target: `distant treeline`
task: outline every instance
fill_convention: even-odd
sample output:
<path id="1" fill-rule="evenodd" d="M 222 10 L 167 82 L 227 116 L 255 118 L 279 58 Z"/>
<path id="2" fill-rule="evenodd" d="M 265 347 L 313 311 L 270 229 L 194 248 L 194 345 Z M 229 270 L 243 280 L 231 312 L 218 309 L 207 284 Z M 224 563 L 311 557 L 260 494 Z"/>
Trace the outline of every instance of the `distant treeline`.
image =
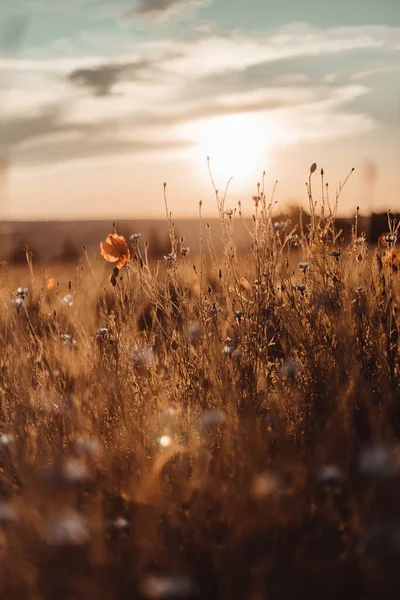
<path id="1" fill-rule="evenodd" d="M 87 231 L 79 232 L 79 226 L 71 224 L 74 233 L 67 233 L 60 228 L 66 224 L 54 223 L 46 223 L 40 224 L 34 223 L 32 227 L 32 233 L 26 223 L 24 232 L 12 229 L 14 225 L 10 224 L 11 233 L 1 236 L 0 258 L 11 264 L 26 264 L 26 251 L 32 254 L 35 263 L 41 262 L 56 261 L 62 263 L 75 263 L 83 257 L 83 244 L 87 245 L 90 251 L 97 250 L 103 235 L 109 228 L 107 223 L 96 223 L 89 235 Z M 148 256 L 152 259 L 159 259 L 170 252 L 170 242 L 167 228 L 163 222 L 155 223 L 148 220 L 148 225 L 141 243 L 148 242 Z M 373 213 L 369 216 L 359 216 L 358 223 L 358 235 L 364 233 L 369 243 L 375 244 L 382 233 L 388 230 L 388 213 Z M 196 220 L 176 222 L 175 235 L 178 240 L 182 232 L 185 237 L 185 245 L 190 246 L 195 253 L 198 243 L 199 227 L 193 225 Z M 338 218 L 336 220 L 336 231 L 342 230 L 341 238 L 346 242 L 350 239 L 355 220 L 350 218 Z M 131 234 L 141 230 L 142 222 L 123 221 L 118 227 L 118 233 L 128 238 Z M 300 212 L 298 208 L 291 208 L 288 213 L 274 216 L 274 221 L 290 219 L 289 230 L 300 223 Z M 235 226 L 237 234 L 241 238 L 237 248 L 246 248 L 250 241 L 244 228 L 238 219 Z M 213 240 L 217 249 L 220 241 L 219 228 L 219 223 L 217 219 L 210 220 Z M 304 210 L 302 219 L 305 229 L 310 220 L 310 215 Z M 392 214 L 393 219 L 400 218 L 400 214 Z M 36 231 L 40 226 L 40 232 Z"/>
<path id="2" fill-rule="evenodd" d="M 368 243 L 373 244 L 377 243 L 379 236 L 384 232 L 388 231 L 388 213 L 373 213 L 368 216 L 359 215 L 358 222 L 358 235 L 365 234 Z M 336 230 L 338 231 L 342 230 L 342 236 L 345 242 L 350 239 L 355 222 L 355 218 L 346 218 L 336 217 Z M 290 213 L 291 226 L 299 225 L 300 219 L 300 211 L 293 209 Z M 310 215 L 304 210 L 302 220 L 304 226 L 310 222 Z M 398 223 L 400 218 L 400 213 L 392 214 L 391 212 L 391 219 L 396 219 Z"/>

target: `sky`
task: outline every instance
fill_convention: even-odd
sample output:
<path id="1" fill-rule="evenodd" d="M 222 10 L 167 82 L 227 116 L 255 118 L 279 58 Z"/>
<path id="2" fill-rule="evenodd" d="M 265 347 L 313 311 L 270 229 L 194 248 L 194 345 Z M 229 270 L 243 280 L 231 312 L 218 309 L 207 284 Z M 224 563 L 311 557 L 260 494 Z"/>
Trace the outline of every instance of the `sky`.
<path id="1" fill-rule="evenodd" d="M 333 196 L 351 168 L 356 168 L 340 198 L 340 212 L 351 215 L 359 204 L 362 213 L 400 209 L 400 2 L 394 0 L 135 0 L 1 0 L 0 7 L 0 219 L 148 218 L 164 216 L 163 183 L 167 183 L 168 206 L 175 218 L 197 216 L 201 200 L 203 215 L 216 215 L 216 204 L 208 168 L 207 155 L 217 189 L 224 190 L 231 177 L 226 202 L 227 208 L 234 208 L 240 200 L 245 211 L 252 211 L 252 198 L 265 170 L 265 190 L 269 196 L 277 180 L 277 212 L 291 204 L 307 202 L 306 180 L 312 162 L 323 168 Z M 314 187 L 317 197 L 321 188 L 317 170 Z"/>

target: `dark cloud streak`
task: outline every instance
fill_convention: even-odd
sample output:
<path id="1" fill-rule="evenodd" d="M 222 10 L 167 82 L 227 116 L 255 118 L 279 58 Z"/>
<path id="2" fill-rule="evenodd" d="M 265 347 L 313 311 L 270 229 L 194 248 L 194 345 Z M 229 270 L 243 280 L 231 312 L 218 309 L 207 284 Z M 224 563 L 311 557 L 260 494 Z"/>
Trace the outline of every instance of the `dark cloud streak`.
<path id="1" fill-rule="evenodd" d="M 68 75 L 68 80 L 73 84 L 90 90 L 93 95 L 100 97 L 112 95 L 114 86 L 121 81 L 144 79 L 148 78 L 156 68 L 153 62 L 146 60 L 141 60 L 133 63 L 121 64 L 108 64 L 90 68 L 80 68 L 73 71 Z"/>
<path id="2" fill-rule="evenodd" d="M 206 6 L 210 2 L 207 0 L 139 0 L 137 6 L 127 11 L 125 17 L 130 18 L 140 16 L 154 18 L 166 17 L 175 12 L 184 12 L 187 8 Z"/>

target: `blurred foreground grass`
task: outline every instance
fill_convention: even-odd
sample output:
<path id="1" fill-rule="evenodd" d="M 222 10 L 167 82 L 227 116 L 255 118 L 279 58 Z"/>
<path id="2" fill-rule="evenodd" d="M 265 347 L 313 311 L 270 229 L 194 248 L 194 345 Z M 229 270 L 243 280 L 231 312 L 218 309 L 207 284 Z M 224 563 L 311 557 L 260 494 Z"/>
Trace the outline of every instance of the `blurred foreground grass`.
<path id="1" fill-rule="evenodd" d="M 1 267 L 0 339 L 0 591 L 3 598 L 127 599 L 140 598 L 235 598 L 252 600 L 278 598 L 394 598 L 399 588 L 400 522 L 399 293 L 396 246 L 398 225 L 391 220 L 379 247 L 370 249 L 355 222 L 351 243 L 344 246 L 335 227 L 335 208 L 324 201 L 318 214 L 312 201 L 310 176 L 311 225 L 303 230 L 272 220 L 272 202 L 260 191 L 249 236 L 249 255 L 237 256 L 232 215 L 217 196 L 224 254 L 216 254 L 201 221 L 200 253 L 194 257 L 175 236 L 172 221 L 168 221 L 171 251 L 158 262 L 148 262 L 146 244 L 135 234 L 124 254 L 125 265 L 116 272 L 98 253 L 89 255 L 76 267 L 51 266 L 37 268 L 27 252 L 27 268 Z"/>

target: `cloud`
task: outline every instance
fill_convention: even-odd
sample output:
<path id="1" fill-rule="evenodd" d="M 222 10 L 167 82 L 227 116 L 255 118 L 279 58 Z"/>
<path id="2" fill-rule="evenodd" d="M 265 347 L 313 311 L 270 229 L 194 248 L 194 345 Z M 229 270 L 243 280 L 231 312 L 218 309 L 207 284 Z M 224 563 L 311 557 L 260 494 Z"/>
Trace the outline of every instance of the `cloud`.
<path id="1" fill-rule="evenodd" d="M 154 21 L 164 21 L 176 15 L 183 15 L 190 9 L 207 6 L 212 0 L 138 0 L 138 5 L 134 8 L 126 12 L 126 17 L 130 18 L 138 16 L 148 18 Z"/>
<path id="2" fill-rule="evenodd" d="M 62 116 L 63 112 L 59 105 L 45 106 L 42 110 L 31 116 L 18 116 L 6 119 L 0 122 L 0 137 L 1 145 L 6 149 L 13 149 L 23 142 L 29 142 L 45 136 L 50 136 L 61 131 L 73 131 L 81 129 L 81 125 L 76 125 L 73 123 L 65 124 L 62 120 Z"/>
<path id="3" fill-rule="evenodd" d="M 33 146 L 23 145 L 18 151 L 18 159 L 21 164 L 27 166 L 64 163 L 75 163 L 83 159 L 92 159 L 105 156 L 140 155 L 162 151 L 168 151 L 183 150 L 189 148 L 191 144 L 185 140 L 157 140 L 135 139 L 125 140 L 111 132 L 97 134 L 74 136 L 54 134 L 51 138 L 43 138 Z"/>
<path id="4" fill-rule="evenodd" d="M 129 79 L 146 78 L 150 76 L 150 71 L 154 71 L 154 64 L 147 60 L 140 60 L 130 64 L 114 64 L 112 63 L 89 68 L 79 68 L 72 71 L 68 76 L 69 82 L 87 89 L 95 96 L 107 96 L 112 94 L 114 88 L 120 81 Z"/>
<path id="5" fill-rule="evenodd" d="M 4 150 L 10 149 L 15 162 L 35 164 L 69 160 L 92 156 L 147 152 L 168 148 L 183 149 L 196 140 L 182 134 L 188 124 L 230 114 L 268 114 L 288 128 L 293 128 L 298 139 L 310 139 L 307 129 L 312 123 L 325 140 L 370 130 L 379 118 L 369 99 L 374 79 L 368 79 L 368 86 L 356 85 L 355 73 L 362 73 L 368 64 L 375 68 L 370 56 L 388 57 L 395 63 L 398 51 L 393 49 L 394 30 L 399 33 L 398 28 L 370 27 L 334 28 L 322 31 L 304 24 L 280 29 L 268 34 L 238 32 L 227 34 L 219 32 L 194 32 L 177 39 L 167 34 L 158 39 L 142 37 L 135 43 L 127 43 L 120 53 L 63 58 L 27 59 L 0 58 L 0 63 L 13 77 L 15 84 L 0 129 L 0 142 Z M 166 10 L 170 2 L 147 3 L 155 10 L 162 6 Z M 335 78 L 326 78 L 328 72 L 336 74 Z"/>

